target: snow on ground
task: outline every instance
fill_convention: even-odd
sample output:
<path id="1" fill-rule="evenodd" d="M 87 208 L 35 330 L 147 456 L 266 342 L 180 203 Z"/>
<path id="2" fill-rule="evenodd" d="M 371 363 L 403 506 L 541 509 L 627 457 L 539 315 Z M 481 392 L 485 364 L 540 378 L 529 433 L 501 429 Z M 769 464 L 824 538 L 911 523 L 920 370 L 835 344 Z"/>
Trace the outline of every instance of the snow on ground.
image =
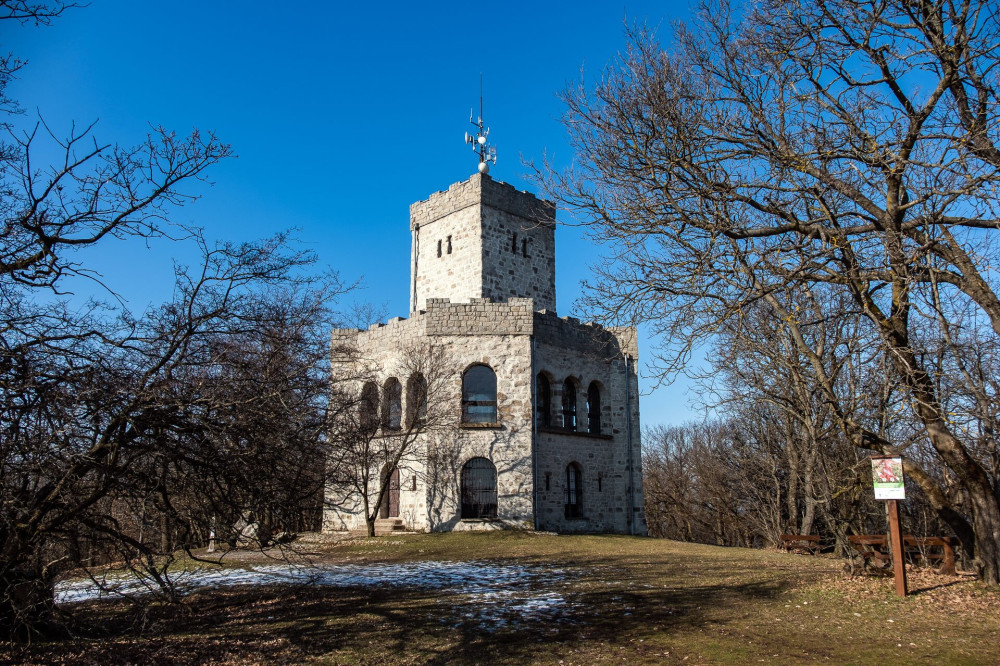
<path id="1" fill-rule="evenodd" d="M 245 585 L 307 584 L 334 587 L 389 587 L 441 591 L 438 603 L 448 605 L 461 622 L 472 623 L 486 630 L 528 622 L 566 619 L 574 606 L 555 587 L 569 577 L 565 571 L 541 566 L 516 565 L 484 561 L 454 562 L 430 561 L 393 564 L 347 565 L 265 565 L 242 569 L 199 569 L 173 575 L 172 579 L 180 590 L 188 592 L 198 589 Z M 103 580 L 100 586 L 88 579 L 61 582 L 56 588 L 56 603 L 69 603 L 125 595 L 145 594 L 151 591 L 149 583 L 132 577 Z"/>

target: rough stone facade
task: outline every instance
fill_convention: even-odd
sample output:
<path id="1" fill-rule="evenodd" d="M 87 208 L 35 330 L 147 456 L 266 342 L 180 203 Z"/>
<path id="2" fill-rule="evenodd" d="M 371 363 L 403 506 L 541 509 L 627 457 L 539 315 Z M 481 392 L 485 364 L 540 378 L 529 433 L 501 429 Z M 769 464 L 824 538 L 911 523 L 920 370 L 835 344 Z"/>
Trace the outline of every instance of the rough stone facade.
<path id="1" fill-rule="evenodd" d="M 473 298 L 489 298 L 500 303 L 512 297 L 532 297 L 537 308 L 555 311 L 555 205 L 477 173 L 469 179 L 410 206 L 412 241 L 411 266 L 411 314 L 424 309 L 428 298 L 448 298 L 453 302 L 466 302 Z"/>
<path id="2" fill-rule="evenodd" d="M 343 328 L 333 331 L 333 379 L 358 376 L 353 366 L 360 362 L 376 367 L 381 381 L 395 376 L 405 386 L 409 356 L 416 350 L 433 350 L 434 358 L 445 359 L 443 379 L 430 399 L 445 406 L 444 424 L 427 429 L 399 465 L 398 518 L 410 529 L 421 531 L 514 527 L 561 532 L 607 532 L 644 534 L 635 329 L 607 329 L 554 314 L 554 205 L 479 174 L 410 207 L 413 245 L 410 319 L 397 318 L 363 331 Z M 489 422 L 464 423 L 463 378 L 475 366 L 487 366 L 496 377 L 496 418 Z M 463 517 L 464 469 L 475 459 L 486 459 L 495 471 L 495 515 Z M 338 486 L 328 485 L 324 529 L 357 529 L 365 525 L 359 502 Z M 401 412 L 412 413 L 403 391 Z"/>

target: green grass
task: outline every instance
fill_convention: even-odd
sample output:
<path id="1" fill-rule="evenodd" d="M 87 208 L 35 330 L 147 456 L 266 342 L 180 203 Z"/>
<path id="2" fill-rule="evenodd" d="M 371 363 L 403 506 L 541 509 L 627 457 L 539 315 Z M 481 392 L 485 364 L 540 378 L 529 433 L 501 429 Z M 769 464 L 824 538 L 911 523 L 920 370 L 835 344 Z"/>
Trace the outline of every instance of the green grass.
<path id="1" fill-rule="evenodd" d="M 444 663 L 720 663 L 724 664 L 830 662 L 845 664 L 898 663 L 997 663 L 1000 659 L 1000 590 L 985 587 L 968 577 L 941 577 L 925 572 L 913 572 L 909 598 L 894 597 L 891 578 L 848 578 L 837 559 L 616 536 L 560 536 L 518 532 L 394 536 L 355 540 L 349 544 L 308 545 L 308 557 L 318 562 L 365 563 L 422 560 L 488 560 L 559 567 L 570 575 L 543 591 L 558 593 L 569 602 L 565 615 L 554 621 L 534 621 L 488 631 L 456 614 L 453 598 L 434 590 L 301 587 L 196 592 L 180 606 L 157 605 L 148 610 L 143 630 L 120 630 L 134 617 L 118 602 L 89 603 L 70 609 L 81 620 L 78 637 L 20 646 L 0 645 L 0 661 L 39 663 L 319 663 L 323 664 Z"/>

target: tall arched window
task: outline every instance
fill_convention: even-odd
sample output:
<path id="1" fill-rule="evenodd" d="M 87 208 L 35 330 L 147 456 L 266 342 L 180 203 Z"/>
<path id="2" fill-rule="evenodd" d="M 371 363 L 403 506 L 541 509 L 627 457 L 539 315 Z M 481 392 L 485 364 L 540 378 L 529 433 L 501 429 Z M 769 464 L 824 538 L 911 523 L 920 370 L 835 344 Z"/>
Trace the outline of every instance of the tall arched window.
<path id="1" fill-rule="evenodd" d="M 588 432 L 592 434 L 601 434 L 601 424 L 600 420 L 601 410 L 601 401 L 600 390 L 597 382 L 591 382 L 588 389 L 587 400 Z"/>
<path id="2" fill-rule="evenodd" d="M 427 417 L 427 396 L 428 388 L 426 378 L 420 373 L 416 373 L 408 378 L 406 390 L 407 426 L 410 427 L 424 423 Z"/>
<path id="3" fill-rule="evenodd" d="M 390 377 L 385 382 L 383 386 L 382 405 L 382 428 L 389 430 L 401 430 L 402 405 L 402 387 L 398 379 L 394 377 Z"/>
<path id="4" fill-rule="evenodd" d="M 577 406 L 576 387 L 574 382 L 571 378 L 567 378 L 564 383 L 562 400 L 563 422 L 564 429 L 572 430 L 576 430 L 577 426 Z"/>
<path id="5" fill-rule="evenodd" d="M 536 382 L 536 398 L 537 424 L 540 426 L 551 426 L 551 388 L 550 383 L 544 373 L 540 373 L 537 377 Z"/>
<path id="6" fill-rule="evenodd" d="M 359 409 L 359 421 L 362 432 L 368 434 L 373 434 L 378 425 L 378 410 L 379 406 L 378 389 L 375 382 L 371 381 L 365 383 L 362 388 Z"/>
<path id="7" fill-rule="evenodd" d="M 463 375 L 462 388 L 462 422 L 467 423 L 497 423 L 497 382 L 496 375 L 490 367 L 485 365 L 474 365 L 467 369 Z"/>
<path id="8" fill-rule="evenodd" d="M 497 515 L 497 474 L 496 469 L 492 462 L 485 458 L 477 457 L 469 460 L 463 467 L 461 471 L 461 519 L 495 519 Z"/>
<path id="9" fill-rule="evenodd" d="M 565 518 L 577 518 L 582 517 L 582 470 L 579 464 L 573 462 L 568 465 L 566 469 L 566 495 Z"/>

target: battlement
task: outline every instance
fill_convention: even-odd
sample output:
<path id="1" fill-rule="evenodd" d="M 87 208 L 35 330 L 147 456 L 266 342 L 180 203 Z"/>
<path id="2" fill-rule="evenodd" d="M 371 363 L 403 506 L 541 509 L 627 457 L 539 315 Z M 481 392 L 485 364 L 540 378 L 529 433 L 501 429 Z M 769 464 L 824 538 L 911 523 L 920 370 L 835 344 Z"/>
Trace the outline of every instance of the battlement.
<path id="1" fill-rule="evenodd" d="M 594 322 L 581 322 L 576 318 L 567 316 L 559 317 L 556 313 L 542 310 L 534 312 L 533 333 L 540 342 L 549 343 L 564 349 L 570 349 L 589 356 L 606 360 L 619 359 L 629 356 L 636 358 L 638 354 L 636 329 L 632 327 L 612 327 L 606 328 Z"/>
<path id="2" fill-rule="evenodd" d="M 411 231 L 426 223 L 433 222 L 454 212 L 473 205 L 484 205 L 542 224 L 555 225 L 556 206 L 554 202 L 541 199 L 529 192 L 520 190 L 505 182 L 493 180 L 490 176 L 476 173 L 465 181 L 453 184 L 446 190 L 435 192 L 426 199 L 410 205 Z"/>
<path id="3" fill-rule="evenodd" d="M 395 317 L 384 323 L 376 323 L 365 329 L 333 329 L 330 343 L 336 356 L 338 348 L 344 351 L 370 346 L 391 347 L 428 337 L 447 336 L 535 336 L 538 340 L 596 358 L 607 360 L 638 356 L 636 329 L 632 327 L 604 327 L 592 322 L 582 323 L 574 317 L 559 317 L 556 313 L 543 310 L 536 311 L 532 299 L 515 297 L 499 303 L 487 298 L 475 298 L 467 302 L 452 303 L 449 298 L 432 298 L 427 300 L 426 309 L 416 312 L 409 318 Z"/>
<path id="4" fill-rule="evenodd" d="M 368 329 L 345 328 L 332 330 L 331 345 L 334 355 L 338 354 L 338 349 L 345 353 L 361 347 L 378 346 L 397 346 L 410 340 L 415 341 L 426 337 L 449 336 L 533 335 L 534 305 L 532 299 L 514 298 L 499 303 L 485 298 L 477 298 L 465 303 L 452 303 L 448 298 L 435 298 L 427 300 L 426 309 L 413 314 L 410 318 L 396 317 L 385 323 L 374 323 Z"/>

